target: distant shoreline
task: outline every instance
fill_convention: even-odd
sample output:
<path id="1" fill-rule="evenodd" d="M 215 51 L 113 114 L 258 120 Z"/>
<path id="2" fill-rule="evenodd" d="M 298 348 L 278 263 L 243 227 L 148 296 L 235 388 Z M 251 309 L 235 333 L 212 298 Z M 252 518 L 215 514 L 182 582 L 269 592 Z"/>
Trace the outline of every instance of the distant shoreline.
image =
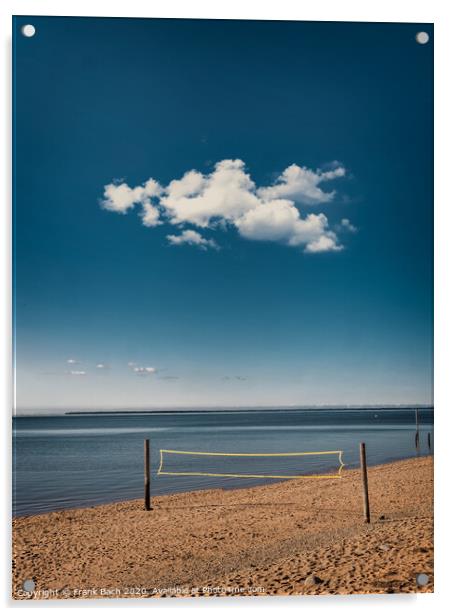
<path id="1" fill-rule="evenodd" d="M 343 407 L 287 407 L 289 408 L 279 407 L 247 408 L 239 409 L 204 409 L 150 410 L 110 411 L 68 411 L 63 414 L 68 415 L 128 415 L 165 413 L 169 414 L 178 413 L 208 413 L 223 412 L 230 413 L 253 412 L 257 413 L 264 412 L 272 412 L 287 411 L 291 412 L 308 411 L 376 411 L 412 410 L 417 408 L 419 410 L 433 410 L 433 406 L 427 406 L 423 407 L 419 405 L 418 406 L 398 407 L 393 406 Z"/>
<path id="2" fill-rule="evenodd" d="M 19 411 L 13 413 L 13 417 L 44 417 L 67 416 L 81 416 L 135 415 L 171 414 L 194 413 L 217 413 L 221 412 L 226 413 L 276 412 L 325 411 L 400 411 L 406 410 L 409 411 L 414 409 L 423 410 L 434 410 L 434 405 L 418 404 L 410 405 L 359 405 L 289 406 L 253 407 L 213 407 L 159 408 L 149 409 L 141 408 L 119 409 L 95 409 L 91 410 L 81 409 L 56 409 L 52 411 L 48 411 L 41 409 Z"/>

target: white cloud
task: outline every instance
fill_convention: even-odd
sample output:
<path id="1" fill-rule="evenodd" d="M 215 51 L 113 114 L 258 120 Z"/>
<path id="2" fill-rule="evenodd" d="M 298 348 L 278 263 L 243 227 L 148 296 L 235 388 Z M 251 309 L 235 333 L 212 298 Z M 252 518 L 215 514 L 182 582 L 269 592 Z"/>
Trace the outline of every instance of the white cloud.
<path id="1" fill-rule="evenodd" d="M 186 173 L 185 174 L 182 179 L 171 181 L 167 188 L 167 192 L 175 198 L 177 198 L 193 196 L 201 192 L 206 183 L 206 181 L 202 173 L 193 170 Z"/>
<path id="2" fill-rule="evenodd" d="M 323 235 L 317 239 L 313 240 L 306 245 L 305 252 L 310 253 L 316 253 L 334 251 L 339 251 L 343 249 L 343 246 L 337 244 L 335 237 Z"/>
<path id="3" fill-rule="evenodd" d="M 246 212 L 259 204 L 259 200 L 254 192 L 255 184 L 244 170 L 244 163 L 240 160 L 223 160 L 215 165 L 214 171 L 210 174 L 203 176 L 197 172 L 192 171 L 185 175 L 182 180 L 170 183 L 165 191 L 165 195 L 160 199 L 161 205 L 165 208 L 172 224 L 190 223 L 200 227 L 207 227 L 216 219 L 233 222 Z M 184 192 L 180 186 L 193 188 L 195 182 L 188 181 L 187 177 L 192 178 L 195 174 L 197 179 L 197 192 Z"/>
<path id="4" fill-rule="evenodd" d="M 107 368 L 107 365 L 103 363 L 99 363 L 97 364 L 96 365 L 96 369 L 102 370 Z"/>
<path id="5" fill-rule="evenodd" d="M 131 188 L 125 183 L 117 184 L 109 184 L 104 187 L 104 198 L 101 202 L 102 208 L 115 212 L 125 214 L 130 209 L 140 202 L 149 202 L 149 198 L 158 196 L 162 190 L 158 182 L 150 178 L 144 185 Z"/>
<path id="6" fill-rule="evenodd" d="M 156 373 L 156 368 L 152 367 L 135 366 L 134 368 L 133 366 L 133 372 L 140 376 L 148 376 Z"/>
<path id="7" fill-rule="evenodd" d="M 158 209 L 149 201 L 151 200 L 146 200 L 142 205 L 142 209 L 141 216 L 143 225 L 149 227 L 154 227 L 163 223 L 159 219 L 160 214 Z"/>
<path id="8" fill-rule="evenodd" d="M 102 208 L 119 213 L 125 214 L 129 209 L 134 207 L 135 203 L 140 201 L 142 193 L 142 189 L 138 187 L 132 190 L 127 184 L 123 183 L 118 185 L 112 184 L 105 186 L 104 195 L 104 199 L 102 202 Z"/>
<path id="9" fill-rule="evenodd" d="M 321 245 L 330 247 L 332 251 L 339 247 L 335 233 L 328 230 L 328 220 L 324 214 L 308 214 L 305 218 L 301 218 L 299 211 L 289 200 L 274 200 L 270 204 L 266 203 L 262 204 L 242 217 L 236 224 L 241 234 L 249 239 L 260 240 L 280 241 L 290 246 L 305 246 L 305 250 L 309 252 L 315 252 L 319 250 L 308 250 L 308 246 L 312 246 L 315 242 L 322 240 Z"/>
<path id="10" fill-rule="evenodd" d="M 71 365 L 76 365 L 80 363 L 78 360 L 72 358 L 68 358 L 70 359 L 67 359 L 67 363 Z"/>
<path id="11" fill-rule="evenodd" d="M 292 164 L 284 170 L 282 174 L 278 177 L 276 183 L 272 186 L 260 188 L 257 192 L 259 196 L 266 200 L 277 199 L 282 197 L 292 199 L 297 202 L 304 204 L 314 205 L 331 201 L 335 195 L 335 191 L 327 192 L 323 191 L 319 186 L 323 182 L 336 179 L 344 176 L 346 172 L 344 167 L 340 166 L 326 172 L 314 171 L 307 168 Z"/>
<path id="12" fill-rule="evenodd" d="M 211 239 L 206 239 L 201 236 L 201 234 L 193 230 L 185 230 L 179 235 L 168 235 L 167 238 L 170 244 L 175 245 L 187 244 L 191 245 L 195 245 L 205 250 L 208 248 L 218 248 L 218 247 L 215 241 Z"/>
<path id="13" fill-rule="evenodd" d="M 103 208 L 124 214 L 138 203 L 141 207 L 140 215 L 143 225 L 153 227 L 164 223 L 181 227 L 191 225 L 200 228 L 225 229 L 229 226 L 236 229 L 241 236 L 250 240 L 271 241 L 302 248 L 307 252 L 339 251 L 343 248 L 335 232 L 330 229 L 326 214 L 307 212 L 302 214 L 301 209 L 331 202 L 334 198 L 336 191 L 324 191 L 321 184 L 346 176 L 346 169 L 338 163 L 328 171 L 314 170 L 292 164 L 281 173 L 273 185 L 257 187 L 245 169 L 245 163 L 239 159 L 231 160 L 227 159 L 216 163 L 212 172 L 205 174 L 195 170 L 188 171 L 179 179 L 173 179 L 165 188 L 151 178 L 143 185 L 132 188 L 125 183 L 105 185 Z M 185 229 L 179 234 L 166 235 L 171 245 L 189 244 L 203 249 L 219 247 L 213 239 L 207 239 L 194 229 Z M 352 230 L 353 226 L 347 218 L 335 230 Z"/>
<path id="14" fill-rule="evenodd" d="M 68 373 L 73 376 L 83 376 L 87 374 L 87 372 L 83 370 L 72 370 Z"/>
<path id="15" fill-rule="evenodd" d="M 358 229 L 357 228 L 357 227 L 352 224 L 349 219 L 345 218 L 344 217 L 341 221 L 340 226 L 344 229 L 352 233 L 356 233 Z"/>

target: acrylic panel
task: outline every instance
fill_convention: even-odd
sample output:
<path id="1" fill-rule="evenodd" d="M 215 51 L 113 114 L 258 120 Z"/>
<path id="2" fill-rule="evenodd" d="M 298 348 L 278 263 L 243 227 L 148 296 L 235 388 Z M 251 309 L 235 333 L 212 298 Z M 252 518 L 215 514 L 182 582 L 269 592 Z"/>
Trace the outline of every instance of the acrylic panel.
<path id="1" fill-rule="evenodd" d="M 13 412 L 13 597 L 18 600 L 433 592 L 433 584 L 433 120 L 433 24 L 46 17 L 13 17 L 13 242 L 15 402 Z"/>

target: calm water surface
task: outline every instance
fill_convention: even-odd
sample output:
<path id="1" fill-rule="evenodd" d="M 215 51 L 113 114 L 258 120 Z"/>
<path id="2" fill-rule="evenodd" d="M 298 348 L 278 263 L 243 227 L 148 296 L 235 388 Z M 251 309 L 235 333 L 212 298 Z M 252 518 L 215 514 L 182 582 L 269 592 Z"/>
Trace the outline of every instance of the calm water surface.
<path id="1" fill-rule="evenodd" d="M 248 486 L 276 480 L 266 479 L 157 475 L 160 459 L 160 449 L 192 451 L 251 453 L 276 453 L 342 450 L 346 468 L 359 465 L 359 442 L 366 442 L 369 465 L 430 453 L 426 435 L 431 432 L 431 445 L 433 449 L 433 409 L 421 409 L 420 414 L 420 449 L 417 455 L 414 442 L 415 428 L 414 409 L 374 410 L 316 410 L 162 412 L 153 414 L 77 415 L 18 417 L 13 418 L 13 515 L 22 515 L 142 497 L 143 473 L 143 439 L 149 438 L 151 442 L 151 482 L 153 495 L 218 487 L 227 488 Z M 164 454 L 162 470 L 172 472 L 198 472 L 269 475 L 334 474 L 338 468 L 338 454 L 309 456 L 235 457 Z"/>

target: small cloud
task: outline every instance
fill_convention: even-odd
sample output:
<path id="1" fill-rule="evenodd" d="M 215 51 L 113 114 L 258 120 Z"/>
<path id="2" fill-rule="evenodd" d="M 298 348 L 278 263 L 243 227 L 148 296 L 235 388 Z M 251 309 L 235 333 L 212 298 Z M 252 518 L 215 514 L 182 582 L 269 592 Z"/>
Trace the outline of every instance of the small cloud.
<path id="1" fill-rule="evenodd" d="M 343 246 L 336 244 L 335 239 L 327 236 L 321 236 L 316 240 L 308 243 L 304 251 L 306 253 L 319 253 L 324 252 L 339 251 L 343 250 Z"/>
<path id="2" fill-rule="evenodd" d="M 341 221 L 340 226 L 341 229 L 346 230 L 352 233 L 356 233 L 358 230 L 356 226 L 351 223 L 349 219 L 345 218 L 344 217 Z"/>
<path id="3" fill-rule="evenodd" d="M 101 370 L 103 370 L 108 369 L 108 365 L 103 363 L 100 363 L 96 364 L 96 369 Z"/>
<path id="4" fill-rule="evenodd" d="M 147 366 L 146 367 L 140 366 L 136 366 L 134 367 L 133 368 L 133 372 L 139 376 L 148 376 L 152 375 L 156 373 L 156 368 Z"/>
<path id="5" fill-rule="evenodd" d="M 197 246 L 205 251 L 209 248 L 217 249 L 219 248 L 215 241 L 211 239 L 206 239 L 199 233 L 193 230 L 185 230 L 179 235 L 167 235 L 167 239 L 171 245 L 180 245 L 185 244 Z"/>
<path id="6" fill-rule="evenodd" d="M 235 375 L 237 376 L 225 376 L 224 375 L 223 380 L 230 381 L 246 381 L 247 379 L 247 377 L 239 375 Z"/>
<path id="7" fill-rule="evenodd" d="M 274 185 L 258 189 L 256 193 L 267 201 L 280 198 L 291 199 L 297 202 L 310 205 L 320 204 L 330 202 L 335 196 L 335 191 L 327 192 L 322 189 L 319 185 L 324 182 L 344 177 L 346 175 L 346 171 L 344 167 L 337 162 L 332 168 L 324 171 L 319 170 L 315 171 L 295 164 L 288 166 L 277 179 Z"/>
<path id="8" fill-rule="evenodd" d="M 73 358 L 69 358 L 68 360 L 67 358 L 67 364 L 73 365 L 77 365 L 81 363 L 81 362 Z"/>
<path id="9" fill-rule="evenodd" d="M 158 209 L 152 204 L 150 200 L 146 200 L 142 205 L 142 211 L 140 215 L 142 219 L 142 224 L 147 227 L 154 227 L 163 224 L 159 219 L 160 214 Z"/>
<path id="10" fill-rule="evenodd" d="M 132 367 L 131 368 L 137 365 L 136 362 L 133 362 L 131 361 L 127 363 L 128 367 Z"/>
<path id="11" fill-rule="evenodd" d="M 179 380 L 180 377 L 176 376 L 169 375 L 161 377 L 160 376 L 160 380 Z"/>
<path id="12" fill-rule="evenodd" d="M 73 370 L 69 371 L 69 374 L 73 376 L 84 376 L 88 373 L 86 371 L 82 370 Z"/>
<path id="13" fill-rule="evenodd" d="M 101 202 L 101 208 L 122 214 L 126 214 L 128 210 L 134 208 L 135 204 L 140 202 L 149 204 L 151 198 L 159 195 L 162 190 L 157 182 L 151 178 L 143 185 L 131 188 L 125 183 L 113 183 L 109 184 L 104 187 L 104 198 Z M 150 226 L 155 226 L 155 222 L 154 224 Z"/>

